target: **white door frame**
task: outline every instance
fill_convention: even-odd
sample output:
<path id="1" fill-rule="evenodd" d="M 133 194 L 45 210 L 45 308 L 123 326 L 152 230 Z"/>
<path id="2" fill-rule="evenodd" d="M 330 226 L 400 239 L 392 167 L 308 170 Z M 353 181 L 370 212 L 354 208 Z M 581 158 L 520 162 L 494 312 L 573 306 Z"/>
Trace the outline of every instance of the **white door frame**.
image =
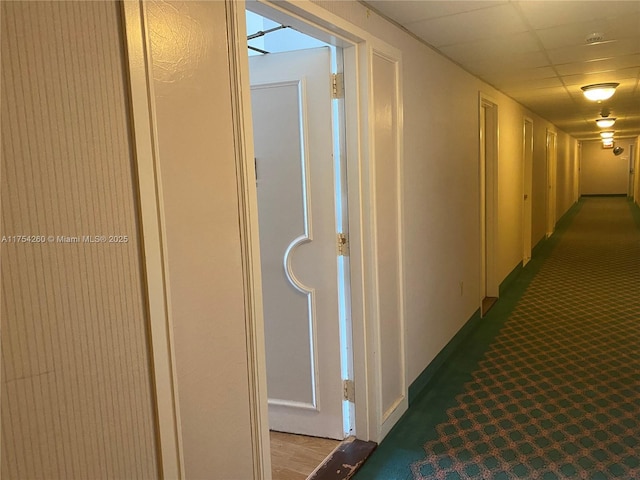
<path id="1" fill-rule="evenodd" d="M 277 21 L 286 19 L 287 24 L 321 40 L 343 48 L 345 88 L 347 172 L 351 290 L 351 315 L 356 414 L 355 425 L 357 437 L 364 440 L 381 441 L 408 406 L 404 343 L 404 308 L 402 242 L 401 186 L 398 185 L 398 215 L 399 223 L 397 243 L 399 263 L 398 267 L 400 307 L 397 315 L 401 329 L 402 342 L 401 349 L 402 361 L 397 370 L 402 379 L 403 392 L 391 411 L 383 411 L 381 392 L 381 366 L 379 357 L 381 336 L 381 316 L 378 286 L 379 263 L 376 248 L 375 213 L 375 182 L 373 136 L 374 125 L 372 116 L 367 114 L 372 108 L 372 60 L 374 55 L 382 55 L 396 62 L 397 82 L 396 100 L 400 121 L 402 116 L 400 52 L 367 32 L 307 0 L 270 2 L 261 0 L 247 2 L 250 10 Z M 402 121 L 396 124 L 398 167 L 398 179 L 401 180 L 402 137 Z M 244 38 L 237 36 L 229 42 L 242 45 L 246 43 Z M 248 65 L 241 66 L 241 76 L 248 80 Z M 245 101 L 245 122 L 250 119 L 249 102 Z M 250 144 L 244 147 L 251 154 L 244 159 L 253 159 Z M 244 9 L 244 4 L 237 2 L 237 9 Z M 253 263 L 258 269 L 253 275 L 259 275 L 259 263 Z M 248 90 L 248 84 L 243 84 L 241 90 Z M 246 225 L 248 229 L 257 228 L 257 225 Z"/>
<path id="2" fill-rule="evenodd" d="M 634 190 L 636 170 L 635 167 L 635 162 L 633 158 L 633 148 L 634 146 L 631 142 L 629 145 L 629 190 L 626 196 L 633 200 L 634 198 Z"/>
<path id="3" fill-rule="evenodd" d="M 130 108 L 134 138 L 134 148 L 136 161 L 137 185 L 139 197 L 145 280 L 149 321 L 150 348 L 153 361 L 152 371 L 155 400 L 159 464 L 163 478 L 184 479 L 184 462 L 180 429 L 180 413 L 176 389 L 175 362 L 173 346 L 173 329 L 169 303 L 169 286 L 165 251 L 166 239 L 160 180 L 158 176 L 159 166 L 157 155 L 158 147 L 154 121 L 155 116 L 151 83 L 149 77 L 147 33 L 143 24 L 143 5 L 136 1 L 127 1 L 122 3 L 128 63 L 131 100 Z"/>
<path id="4" fill-rule="evenodd" d="M 574 202 L 576 202 L 580 199 L 581 173 L 582 147 L 582 142 L 575 140 L 576 150 L 574 170 Z"/>
<path id="5" fill-rule="evenodd" d="M 301 25 L 315 36 L 342 47 L 345 59 L 346 108 L 351 114 L 346 118 L 350 243 L 351 303 L 357 437 L 380 442 L 408 407 L 407 392 L 404 315 L 404 284 L 402 190 L 402 133 L 401 52 L 361 29 L 308 0 L 287 0 L 274 3 L 259 1 L 251 6 L 271 11 L 286 14 L 292 26 Z M 131 71 L 132 108 L 135 134 L 135 147 L 139 164 L 141 209 L 150 314 L 150 323 L 159 432 L 159 453 L 164 478 L 184 478 L 184 465 L 172 343 L 168 277 L 163 253 L 166 243 L 160 180 L 157 176 L 157 141 L 152 77 L 148 63 L 148 35 L 143 3 L 133 0 L 123 2 L 128 60 Z M 240 219 L 239 223 L 245 296 L 245 327 L 247 352 L 249 397 L 254 479 L 271 479 L 266 379 L 256 192 L 253 164 L 253 137 L 250 106 L 249 70 L 246 48 L 245 1 L 225 0 L 226 20 L 231 81 L 230 87 Z M 400 333 L 400 360 L 392 372 L 401 378 L 401 392 L 390 408 L 382 409 L 382 361 L 379 357 L 384 316 L 378 299 L 387 292 L 379 290 L 380 268 L 376 237 L 374 120 L 372 84 L 374 55 L 382 56 L 394 65 L 396 91 L 395 96 L 396 185 L 394 213 L 398 234 L 393 241 L 398 263 L 393 295 L 397 298 L 395 315 Z"/>
<path id="6" fill-rule="evenodd" d="M 551 236 L 555 231 L 556 217 L 556 183 L 557 161 L 556 157 L 557 153 L 557 133 L 547 128 L 546 139 L 546 180 L 547 184 L 546 193 L 546 207 L 547 213 L 546 232 L 547 238 Z"/>
<path id="7" fill-rule="evenodd" d="M 483 297 L 499 297 L 499 287 L 496 274 L 496 248 L 497 232 L 498 145 L 499 141 L 498 120 L 498 105 L 496 101 L 481 91 L 479 97 L 479 198 L 480 236 L 480 273 L 481 297 L 479 301 L 481 305 Z M 490 124 L 486 125 L 487 120 Z"/>
<path id="8" fill-rule="evenodd" d="M 523 231 L 523 266 L 526 265 L 531 258 L 531 251 L 532 247 L 531 242 L 532 222 L 532 176 L 534 140 L 534 128 L 533 119 L 525 116 L 523 122 Z M 527 150 L 527 139 L 529 139 L 531 145 L 529 150 Z M 530 134 L 528 137 L 527 126 L 530 125 Z"/>
<path id="9" fill-rule="evenodd" d="M 632 143 L 629 147 L 629 158 L 633 167 L 634 174 L 633 191 L 633 200 L 636 204 L 640 204 L 640 171 L 638 170 L 640 167 L 640 155 L 638 155 L 638 146 L 640 143 L 640 141 L 636 141 L 636 143 Z M 636 140 L 640 140 L 639 136 Z"/>

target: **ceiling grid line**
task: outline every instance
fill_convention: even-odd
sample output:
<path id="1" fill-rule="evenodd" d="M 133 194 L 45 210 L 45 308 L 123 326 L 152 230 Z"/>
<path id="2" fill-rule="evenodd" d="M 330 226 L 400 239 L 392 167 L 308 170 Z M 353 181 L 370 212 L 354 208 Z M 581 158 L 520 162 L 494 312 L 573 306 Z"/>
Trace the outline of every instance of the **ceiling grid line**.
<path id="1" fill-rule="evenodd" d="M 599 129 L 594 121 L 605 107 L 618 119 L 615 126 L 617 138 L 640 136 L 640 0 L 455 0 L 369 0 L 363 3 L 476 77 L 500 91 L 533 112 L 579 140 L 594 140 L 599 138 Z M 600 104 L 587 101 L 582 94 L 581 86 L 603 82 L 614 82 L 620 84 L 614 96 Z"/>

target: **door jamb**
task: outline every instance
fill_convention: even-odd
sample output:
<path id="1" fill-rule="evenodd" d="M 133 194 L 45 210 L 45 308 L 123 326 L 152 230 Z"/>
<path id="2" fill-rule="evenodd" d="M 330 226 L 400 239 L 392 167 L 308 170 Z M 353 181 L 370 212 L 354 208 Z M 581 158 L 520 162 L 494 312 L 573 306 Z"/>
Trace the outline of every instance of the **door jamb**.
<path id="1" fill-rule="evenodd" d="M 557 155 L 557 134 L 554 130 L 547 129 L 546 134 L 546 213 L 546 235 L 548 239 L 555 231 L 557 202 L 556 197 L 556 187 Z M 551 139 L 553 139 L 553 148 L 550 144 Z"/>
<path id="2" fill-rule="evenodd" d="M 531 125 L 531 148 L 530 152 L 531 158 L 531 166 L 533 166 L 534 134 L 534 123 L 533 119 L 527 116 L 524 116 L 523 123 L 523 195 L 529 195 L 529 207 L 532 211 L 532 188 L 527 189 L 532 186 L 532 181 L 533 171 L 530 172 L 530 178 L 527 177 L 526 161 L 527 151 L 527 124 Z M 523 200 L 523 250 L 527 241 L 524 237 L 526 231 L 525 224 L 526 219 L 525 210 L 527 208 L 525 203 Z M 529 256 L 527 258 L 526 252 L 523 251 L 523 267 L 531 259 L 531 238 L 529 238 L 529 244 L 528 252 Z M 532 229 L 531 218 L 529 218 L 529 233 L 531 234 Z"/>
<path id="3" fill-rule="evenodd" d="M 355 115 L 347 119 L 347 135 L 350 243 L 351 261 L 351 312 L 354 337 L 353 348 L 357 414 L 356 425 L 358 438 L 379 441 L 384 437 L 381 422 L 383 415 L 378 393 L 376 351 L 379 333 L 369 323 L 380 321 L 375 306 L 375 280 L 378 274 L 378 260 L 372 247 L 372 227 L 366 201 L 372 198 L 373 185 L 370 168 L 371 138 L 368 111 L 370 107 L 371 51 L 388 52 L 391 57 L 401 59 L 401 52 L 353 24 L 308 0 L 285 0 L 273 3 L 261 0 L 254 3 L 283 13 L 341 44 L 353 67 L 345 73 L 345 88 Z M 230 65 L 230 96 L 233 119 L 236 169 L 245 307 L 245 332 L 247 353 L 249 410 L 254 478 L 268 480 L 271 476 L 263 322 L 255 176 L 253 170 L 253 136 L 251 119 L 248 59 L 242 50 L 246 48 L 245 1 L 224 0 Z M 162 254 L 165 242 L 159 179 L 153 173 L 157 138 L 153 129 L 152 85 L 149 81 L 148 50 L 143 14 L 143 2 L 131 0 L 123 3 L 129 64 L 138 69 L 132 86 L 137 100 L 144 98 L 147 103 L 134 106 L 134 113 L 146 117 L 147 124 L 135 127 L 136 134 L 145 133 L 145 138 L 136 138 L 137 154 L 147 162 L 144 178 L 152 180 L 141 187 L 141 210 L 152 230 L 144 232 L 145 254 L 156 272 L 164 272 L 166 267 Z M 171 323 L 167 302 L 169 297 L 168 279 L 164 273 L 154 277 L 159 283 L 149 295 L 150 308 L 165 308 L 151 311 L 151 334 L 154 339 L 154 374 L 162 383 L 155 385 L 159 424 L 162 428 L 159 434 L 159 459 L 164 477 L 184 478 L 184 468 L 177 394 L 174 389 L 174 361 L 172 348 Z M 398 266 L 400 286 L 404 278 L 401 255 Z M 402 137 L 399 137 L 399 169 L 402 163 Z M 402 203 L 399 191 L 399 218 L 402 223 Z M 401 96 L 397 113 L 402 120 Z M 397 248 L 403 249 L 399 235 Z M 400 297 L 402 312 L 405 298 Z"/>
<path id="4" fill-rule="evenodd" d="M 479 167 L 480 203 L 480 253 L 481 257 L 480 274 L 480 282 L 486 285 L 485 297 L 499 297 L 499 292 L 496 271 L 496 257 L 498 189 L 498 165 L 499 151 L 498 102 L 484 92 L 479 92 Z M 491 138 L 486 135 L 488 129 L 482 118 L 485 107 L 491 115 L 489 115 Z M 480 298 L 481 312 L 483 298 Z M 484 149 L 488 149 L 488 155 Z"/>
<path id="5" fill-rule="evenodd" d="M 184 459 L 182 447 L 180 412 L 176 387 L 174 342 L 172 334 L 173 328 L 169 304 L 170 290 L 165 251 L 166 241 L 161 189 L 157 155 L 158 147 L 152 119 L 154 112 L 152 83 L 148 81 L 150 69 L 148 62 L 148 46 L 144 22 L 144 5 L 140 2 L 128 1 L 122 3 L 124 37 L 127 59 L 132 129 L 135 133 L 133 144 L 139 201 L 144 277 L 144 285 L 146 289 L 150 352 L 153 360 L 152 372 L 155 401 L 158 450 L 158 466 L 163 478 L 184 479 Z"/>
<path id="6" fill-rule="evenodd" d="M 400 52 L 362 29 L 308 0 L 286 0 L 275 2 L 264 0 L 250 0 L 247 4 L 251 10 L 274 19 L 274 14 L 286 15 L 288 23 L 297 29 L 301 24 L 305 32 L 325 41 L 342 47 L 345 57 L 345 84 L 346 108 L 354 113 L 346 117 L 347 143 L 347 184 L 349 200 L 349 235 L 351 287 L 351 320 L 353 336 L 353 350 L 356 417 L 355 421 L 357 437 L 364 440 L 380 441 L 386 432 L 381 429 L 383 414 L 378 393 L 379 385 L 377 381 L 379 366 L 376 362 L 375 351 L 379 333 L 370 324 L 379 320 L 375 305 L 375 279 L 378 272 L 378 262 L 372 247 L 372 226 L 366 200 L 370 200 L 373 187 L 370 168 L 371 138 L 368 112 L 370 100 L 370 52 L 374 49 L 385 52 L 396 58 L 401 58 Z M 244 122 L 250 121 L 249 103 L 244 103 Z M 243 38 L 237 36 L 229 40 L 242 45 Z M 248 91 L 248 75 L 244 74 L 245 82 L 241 88 Z M 248 70 L 248 62 L 242 62 L 241 68 Z M 400 118 L 402 113 L 402 106 L 400 102 L 398 106 Z M 254 258 L 253 268 L 259 267 Z"/>

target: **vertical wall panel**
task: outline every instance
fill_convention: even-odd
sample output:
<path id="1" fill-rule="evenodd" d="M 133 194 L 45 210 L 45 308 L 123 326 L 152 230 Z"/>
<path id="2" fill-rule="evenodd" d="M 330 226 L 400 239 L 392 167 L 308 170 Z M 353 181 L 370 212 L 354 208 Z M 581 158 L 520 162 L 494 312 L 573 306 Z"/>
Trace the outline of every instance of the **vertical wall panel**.
<path id="1" fill-rule="evenodd" d="M 1 129 L 2 143 L 1 230 L 2 426 L 2 478 L 56 479 L 158 478 L 153 405 L 138 231 L 123 52 L 119 6 L 114 2 L 2 2 Z M 20 235 L 33 236 L 28 243 Z"/>
<path id="2" fill-rule="evenodd" d="M 381 387 L 383 421 L 392 413 L 405 396 L 404 350 L 403 339 L 404 332 L 402 320 L 399 241 L 399 202 L 398 179 L 398 109 L 396 94 L 398 88 L 395 62 L 374 53 L 372 59 L 374 126 L 374 146 L 376 213 L 376 234 L 378 266 L 378 297 L 380 341 Z"/>
<path id="3" fill-rule="evenodd" d="M 180 403 L 180 417 L 185 477 L 189 479 L 249 479 L 254 477 L 247 341 L 245 300 L 239 216 L 238 189 L 235 157 L 233 104 L 230 95 L 232 59 L 228 50 L 227 1 L 163 1 L 157 0 L 144 3 L 153 82 L 155 111 L 166 239 L 166 256 L 169 274 L 176 377 Z"/>

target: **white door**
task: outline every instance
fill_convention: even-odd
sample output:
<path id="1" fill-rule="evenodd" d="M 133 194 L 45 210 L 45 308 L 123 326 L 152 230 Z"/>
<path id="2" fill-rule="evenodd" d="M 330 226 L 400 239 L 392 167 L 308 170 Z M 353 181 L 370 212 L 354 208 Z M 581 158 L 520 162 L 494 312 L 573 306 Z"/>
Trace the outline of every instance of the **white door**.
<path id="1" fill-rule="evenodd" d="M 279 431 L 339 439 L 343 439 L 342 391 L 340 348 L 335 198 L 332 142 L 330 48 L 321 48 L 250 57 L 250 67 L 259 218 L 270 428 Z"/>
<path id="2" fill-rule="evenodd" d="M 533 144 L 533 122 L 529 119 L 525 119 L 524 124 L 524 140 L 523 163 L 523 256 L 523 266 L 526 265 L 531 258 L 532 242 L 532 205 L 531 201 L 532 185 Z"/>
<path id="3" fill-rule="evenodd" d="M 480 191 L 480 235 L 481 243 L 480 300 L 491 298 L 497 298 L 499 293 L 499 285 L 496 280 L 495 253 L 496 238 L 497 172 L 498 106 L 481 96 L 480 103 L 480 153 L 479 157 L 480 163 L 479 169 Z M 483 306 L 482 310 L 483 314 L 485 310 Z"/>
<path id="4" fill-rule="evenodd" d="M 547 237 L 549 237 L 555 232 L 556 218 L 556 188 L 555 184 L 556 180 L 556 133 L 547 130 L 547 150 L 546 154 L 547 170 Z"/>

